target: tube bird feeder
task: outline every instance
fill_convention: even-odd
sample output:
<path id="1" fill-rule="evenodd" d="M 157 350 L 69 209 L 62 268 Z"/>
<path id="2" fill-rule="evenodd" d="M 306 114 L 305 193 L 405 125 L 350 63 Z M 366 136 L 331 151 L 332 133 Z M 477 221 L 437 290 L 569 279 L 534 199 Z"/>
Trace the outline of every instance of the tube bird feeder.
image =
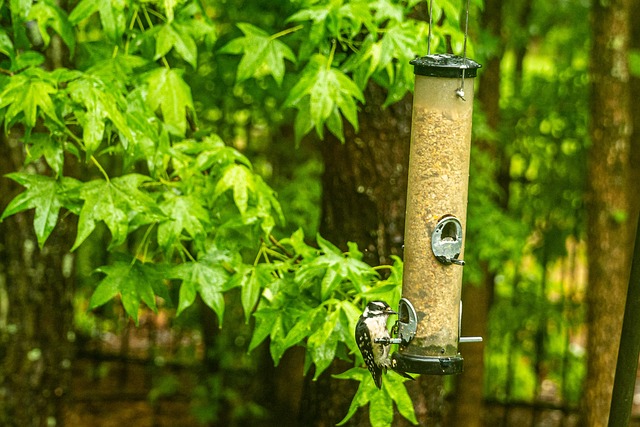
<path id="1" fill-rule="evenodd" d="M 458 351 L 460 341 L 480 341 L 481 338 L 460 338 L 461 297 L 464 251 L 473 101 L 473 80 L 480 65 L 472 60 L 449 54 L 438 54 L 417 58 L 411 62 L 414 67 L 415 87 L 413 104 L 405 231 L 403 293 L 398 310 L 399 349 L 392 357 L 393 367 L 406 372 L 429 374 L 453 374 L 462 372 L 463 360 Z"/>

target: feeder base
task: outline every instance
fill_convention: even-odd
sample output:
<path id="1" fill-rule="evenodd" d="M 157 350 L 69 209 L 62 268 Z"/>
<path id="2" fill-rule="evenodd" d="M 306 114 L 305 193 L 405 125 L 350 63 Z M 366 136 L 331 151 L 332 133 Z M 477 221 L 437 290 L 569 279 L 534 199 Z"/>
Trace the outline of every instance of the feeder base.
<path id="1" fill-rule="evenodd" d="M 451 357 L 423 356 L 403 354 L 397 352 L 392 355 L 392 364 L 393 368 L 404 372 L 431 375 L 448 375 L 463 373 L 463 359 L 460 355 Z"/>

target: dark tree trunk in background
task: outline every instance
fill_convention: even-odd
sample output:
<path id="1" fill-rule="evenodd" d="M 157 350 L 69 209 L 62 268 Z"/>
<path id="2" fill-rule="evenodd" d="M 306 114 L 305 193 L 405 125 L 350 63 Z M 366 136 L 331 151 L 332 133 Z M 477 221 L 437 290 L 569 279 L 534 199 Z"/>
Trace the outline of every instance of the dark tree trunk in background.
<path id="1" fill-rule="evenodd" d="M 603 426 L 607 424 L 620 333 L 630 266 L 631 240 L 629 164 L 631 127 L 628 58 L 631 0 L 615 0 L 606 3 L 599 1 L 592 1 L 591 101 L 590 124 L 591 145 L 588 160 L 588 226 L 587 233 L 589 272 L 587 297 L 588 305 L 588 360 L 584 399 L 585 426 Z M 637 182 L 634 186 L 637 193 Z"/>
<path id="2" fill-rule="evenodd" d="M 630 99 L 633 100 L 630 104 L 630 111 L 632 123 L 630 163 L 631 185 L 640 183 L 640 101 L 640 75 L 636 74 L 630 76 Z M 640 25 L 632 22 L 630 26 L 631 28 L 631 35 L 630 46 L 631 50 L 640 51 Z M 630 197 L 631 207 L 631 224 L 636 225 L 634 219 L 637 218 L 640 211 L 640 197 Z M 632 0 L 629 18 L 640 16 L 640 2 Z M 635 234 L 632 229 L 631 235 Z"/>
<path id="3" fill-rule="evenodd" d="M 321 235 L 345 249 L 348 241 L 356 242 L 364 253 L 364 260 L 372 265 L 391 264 L 391 255 L 401 256 L 404 237 L 404 226 L 412 99 L 410 95 L 384 110 L 381 108 L 386 96 L 385 91 L 372 83 L 365 92 L 366 104 L 359 115 L 360 130 L 357 135 L 349 125 L 345 126 L 346 144 L 327 134 L 326 141 L 319 141 L 325 167 L 323 178 L 323 212 L 320 230 Z M 331 378 L 329 374 L 342 372 L 350 367 L 335 362 L 315 383 L 307 376 L 301 417 L 302 425 L 317 426 L 333 426 L 345 416 L 356 389 L 351 382 Z M 361 410 L 354 418 L 352 425 L 368 425 L 368 411 Z"/>
<path id="4" fill-rule="evenodd" d="M 323 186 L 322 215 L 320 233 L 331 241 L 346 247 L 346 241 L 357 242 L 365 255 L 365 261 L 372 265 L 391 264 L 390 255 L 402 256 L 402 248 L 404 237 L 404 226 L 412 101 L 410 96 L 384 110 L 380 108 L 386 97 L 385 91 L 371 83 L 365 94 L 367 102 L 359 116 L 360 128 L 357 136 L 349 126 L 345 130 L 347 143 L 343 144 L 331 135 L 320 143 L 325 169 L 322 181 Z"/>
<path id="5" fill-rule="evenodd" d="M 484 344 L 473 343 L 461 345 L 460 351 L 464 359 L 464 372 L 456 377 L 456 390 L 452 424 L 456 426 L 479 427 L 483 425 L 484 369 Z M 494 276 L 488 269 L 486 263 L 482 266 L 483 280 L 479 283 L 465 283 L 462 292 L 463 309 L 462 324 L 462 336 L 483 336 L 486 344 L 489 304 Z M 500 64 L 503 52 L 499 48 L 485 63 L 479 74 L 479 87 L 476 99 L 487 120 L 487 125 L 496 132 L 500 121 Z M 492 38 L 501 39 L 502 5 L 501 0 L 487 0 L 481 17 L 481 26 Z M 474 141 L 475 146 L 480 150 L 489 153 L 492 159 L 501 159 L 502 155 L 497 149 L 495 142 L 489 141 Z M 502 174 L 509 167 L 496 169 L 496 174 Z M 470 239 L 466 245 L 475 245 Z M 501 46 L 504 44 L 500 41 L 494 45 Z M 508 165 L 508 160 L 499 163 Z"/>
<path id="6" fill-rule="evenodd" d="M 4 426 L 29 427 L 62 426 L 64 405 L 69 390 L 70 370 L 73 359 L 73 264 L 71 255 L 67 255 L 73 241 L 75 225 L 73 216 L 64 217 L 46 243 L 44 249 L 40 250 L 33 230 L 33 212 L 26 212 L 5 219 L 0 226 L 0 424 Z M 8 203 L 18 192 L 20 188 L 2 175 L 20 169 L 23 161 L 23 148 L 21 142 L 3 137 L 0 141 L 0 209 L 4 209 Z"/>
<path id="7" fill-rule="evenodd" d="M 28 427 L 63 426 L 65 405 L 70 388 L 71 370 L 75 354 L 73 320 L 74 273 L 75 255 L 69 254 L 77 227 L 77 218 L 62 211 L 57 225 L 41 250 L 38 245 L 33 223 L 33 209 L 5 219 L 0 225 L 0 424 L 9 427 Z M 3 175 L 23 169 L 24 149 L 17 129 L 13 129 L 10 136 L 0 134 L 0 213 L 22 188 Z M 45 66 L 50 69 L 62 67 L 70 54 L 58 36 L 54 34 L 44 54 L 46 59 Z M 39 173 L 47 174 L 44 163 L 36 162 L 29 167 L 37 168 Z M 68 170 L 71 159 L 66 159 Z M 62 8 L 65 2 L 58 2 Z"/>

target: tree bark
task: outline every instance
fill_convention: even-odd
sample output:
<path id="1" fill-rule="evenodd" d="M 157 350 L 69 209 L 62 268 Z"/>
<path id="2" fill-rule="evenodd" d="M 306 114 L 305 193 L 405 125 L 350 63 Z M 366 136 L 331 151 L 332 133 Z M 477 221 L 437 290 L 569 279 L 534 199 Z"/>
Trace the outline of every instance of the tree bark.
<path id="1" fill-rule="evenodd" d="M 454 405 L 452 409 L 452 425 L 479 427 L 483 425 L 484 397 L 484 344 L 468 344 L 461 347 L 460 351 L 464 359 L 464 372 L 456 377 L 456 391 Z M 462 334 L 466 336 L 481 336 L 486 338 L 490 297 L 494 275 L 483 265 L 483 277 L 480 283 L 466 283 L 462 290 L 463 311 L 462 322 Z M 495 131 L 500 124 L 500 64 L 503 52 L 499 48 L 485 63 L 479 75 L 480 83 L 476 98 L 486 118 L 488 126 Z M 481 17 L 481 27 L 496 39 L 501 39 L 502 5 L 501 0 L 487 0 Z M 475 146 L 480 150 L 490 153 L 491 157 L 498 159 L 504 156 L 496 149 L 495 143 L 488 141 L 475 141 Z M 498 168 L 495 173 L 501 174 L 509 168 Z M 501 161 L 501 165 L 509 162 Z"/>
<path id="2" fill-rule="evenodd" d="M 357 134 L 349 126 L 345 130 L 346 143 L 342 143 L 332 136 L 320 143 L 325 169 L 322 180 L 323 187 L 322 214 L 320 232 L 326 238 L 346 248 L 346 241 L 357 242 L 364 253 L 365 261 L 372 265 L 392 263 L 391 255 L 401 256 L 404 237 L 404 228 L 412 98 L 408 95 L 401 101 L 383 110 L 381 106 L 386 96 L 383 89 L 372 83 L 367 89 L 365 95 L 367 102 L 359 116 L 360 130 Z"/>
<path id="3" fill-rule="evenodd" d="M 342 143 L 333 136 L 327 136 L 325 141 L 319 142 L 325 166 L 322 182 L 323 186 L 322 214 L 320 232 L 326 238 L 346 250 L 347 241 L 356 242 L 364 254 L 364 260 L 371 265 L 390 264 L 392 255 L 401 256 L 404 237 L 404 227 L 412 100 L 411 95 L 385 109 L 381 109 L 386 95 L 383 89 L 373 83 L 365 90 L 366 104 L 359 115 L 360 131 L 356 134 L 351 127 L 345 126 L 346 143 Z M 331 378 L 330 374 L 342 372 L 347 369 L 344 365 L 335 363 L 315 381 L 306 380 L 300 420 L 306 425 L 321 426 L 335 425 L 347 412 L 356 389 L 345 381 Z M 368 412 L 362 410 L 350 421 L 349 425 L 368 425 Z"/>
<path id="4" fill-rule="evenodd" d="M 631 245 L 630 230 L 630 188 L 629 173 L 631 118 L 629 112 L 630 101 L 628 63 L 627 65 L 630 25 L 630 0 L 615 0 L 610 2 L 592 1 L 591 95 L 590 128 L 591 145 L 588 156 L 587 241 L 588 246 L 589 274 L 587 297 L 588 307 L 588 358 L 584 400 L 585 426 L 603 426 L 607 424 L 616 361 L 630 264 Z"/>
<path id="5" fill-rule="evenodd" d="M 33 229 L 33 212 L 23 212 L 4 220 L 0 225 L 0 372 L 0 424 L 7 426 L 34 427 L 54 425 L 63 426 L 64 403 L 69 390 L 70 370 L 73 358 L 73 264 L 71 255 L 65 255 L 71 247 L 69 236 L 75 227 L 73 217 L 64 217 L 49 238 L 45 247 L 40 251 Z M 0 158 L 0 176 L 20 169 L 23 161 L 22 144 L 17 141 L 3 136 L 0 145 L 3 154 Z M 4 209 L 19 189 L 6 178 L 0 178 L 0 209 Z"/>
<path id="6" fill-rule="evenodd" d="M 484 400 L 484 344 L 477 343 L 461 344 L 460 351 L 464 359 L 464 372 L 456 377 L 456 390 L 454 404 L 452 411 L 452 421 L 450 425 L 457 426 L 478 427 L 483 426 Z M 480 284 L 467 284 L 463 286 L 462 295 L 463 304 L 462 331 L 463 336 L 476 336 L 487 337 L 487 320 L 489 307 L 488 296 L 491 288 L 490 283 L 493 279 L 493 275 L 485 271 L 484 282 Z"/>
<path id="7" fill-rule="evenodd" d="M 640 183 L 640 102 L 630 102 L 630 113 L 632 121 L 630 164 L 631 183 Z M 640 70 L 636 70 L 636 73 L 630 76 L 630 99 L 635 100 L 640 99 L 640 75 L 637 74 Z M 640 26 L 631 24 L 631 33 L 630 48 L 636 52 L 640 52 Z M 635 223 L 634 219 L 637 218 L 640 211 L 640 197 L 630 197 L 631 205 L 631 224 Z M 631 10 L 628 18 L 640 16 L 640 2 L 631 2 Z M 634 234 L 632 229 L 630 235 Z"/>

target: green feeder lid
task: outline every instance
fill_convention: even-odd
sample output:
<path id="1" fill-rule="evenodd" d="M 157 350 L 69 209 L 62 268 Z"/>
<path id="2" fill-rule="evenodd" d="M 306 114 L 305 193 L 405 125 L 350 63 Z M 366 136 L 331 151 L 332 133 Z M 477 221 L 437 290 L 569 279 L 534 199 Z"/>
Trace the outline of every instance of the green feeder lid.
<path id="1" fill-rule="evenodd" d="M 409 62 L 414 66 L 414 74 L 418 75 L 435 77 L 462 78 L 464 69 L 464 77 L 472 78 L 476 76 L 477 70 L 482 67 L 480 64 L 470 59 L 451 54 L 435 54 L 416 58 Z"/>

